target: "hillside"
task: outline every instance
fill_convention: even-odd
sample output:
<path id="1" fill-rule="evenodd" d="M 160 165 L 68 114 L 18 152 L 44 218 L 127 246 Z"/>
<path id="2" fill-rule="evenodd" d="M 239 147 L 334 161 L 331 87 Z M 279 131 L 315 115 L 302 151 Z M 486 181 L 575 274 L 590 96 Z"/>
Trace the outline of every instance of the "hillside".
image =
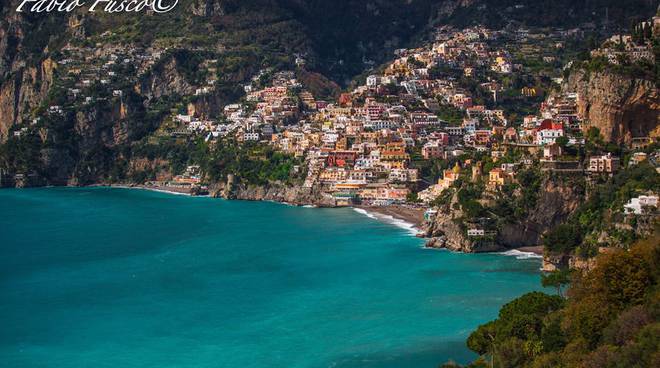
<path id="1" fill-rule="evenodd" d="M 74 35 L 88 39 L 107 31 L 115 32 L 117 41 L 146 44 L 184 37 L 188 46 L 221 47 L 248 46 L 270 52 L 289 54 L 293 52 L 309 53 L 319 70 L 333 79 L 345 82 L 363 70 L 388 58 L 394 49 L 407 46 L 411 39 L 421 36 L 428 26 L 436 24 L 452 24 L 460 26 L 480 24 L 495 28 L 517 23 L 527 27 L 550 26 L 574 27 L 585 22 L 592 22 L 596 26 L 606 25 L 615 29 L 627 27 L 632 20 L 639 20 L 652 14 L 657 4 L 652 0 L 636 0 L 623 2 L 612 0 L 543 2 L 534 0 L 506 1 L 476 0 L 397 0 L 393 1 L 375 0 L 370 1 L 344 0 L 330 2 L 319 0 L 310 1 L 294 0 L 181 0 L 174 11 L 153 17 L 125 14 L 118 16 L 98 12 L 93 14 L 80 11 L 72 15 L 52 13 L 47 17 L 26 13 L 17 14 L 14 10 L 19 1 L 12 0 L 1 7 L 2 20 L 0 34 L 6 34 L 0 43 L 0 76 L 6 77 L 16 56 L 26 60 L 39 56 L 47 45 L 53 50 Z M 80 27 L 70 33 L 64 32 L 68 18 L 75 18 Z"/>
<path id="2" fill-rule="evenodd" d="M 111 172 L 124 170 L 113 166 L 129 157 L 130 145 L 147 137 L 164 125 L 172 111 L 185 111 L 190 104 L 198 116 L 217 118 L 223 105 L 239 100 L 244 94 L 242 88 L 257 76 L 266 82 L 272 72 L 297 69 L 296 75 L 316 98 L 334 100 L 340 89 L 357 75 L 373 70 L 384 61 L 392 58 L 394 49 L 428 43 L 432 26 L 446 24 L 493 23 L 492 19 L 505 19 L 514 27 L 547 26 L 575 27 L 590 19 L 597 23 L 586 28 L 599 28 L 605 18 L 592 15 L 607 12 L 606 24 L 613 28 L 626 26 L 629 21 L 652 12 L 652 2 L 635 0 L 635 7 L 608 0 L 546 3 L 537 1 L 506 2 L 435 0 L 360 1 L 344 0 L 335 2 L 283 0 L 184 0 L 172 12 L 160 15 L 88 13 L 82 10 L 69 14 L 52 13 L 47 16 L 13 12 L 18 0 L 3 5 L 0 27 L 0 141 L 5 141 L 18 127 L 36 126 L 39 133 L 19 143 L 13 142 L 5 147 L 4 165 L 12 172 L 34 172 L 48 183 L 90 183 L 112 177 Z M 114 91 L 126 90 L 127 96 L 113 96 L 98 86 L 90 86 L 94 103 L 71 103 L 71 94 L 80 89 L 71 79 L 81 79 L 81 73 L 96 77 L 111 65 L 96 66 L 85 72 L 84 65 L 126 50 L 140 61 L 131 67 L 112 67 Z M 502 80 L 519 88 L 528 80 L 547 85 L 549 77 L 532 75 L 523 79 Z M 46 117 L 39 121 L 47 108 L 67 104 L 68 113 L 56 118 Z M 208 81 L 213 80 L 213 90 L 202 98 L 194 94 Z M 472 83 L 471 88 L 483 97 L 489 93 Z M 514 96 L 510 109 L 518 109 L 519 99 Z M 544 17 L 538 18 L 539 5 L 544 7 Z M 557 16 L 565 10 L 567 17 Z M 305 66 L 296 66 L 299 59 Z M 71 67 L 71 61 L 81 67 Z M 522 110 L 529 111 L 527 103 Z"/>

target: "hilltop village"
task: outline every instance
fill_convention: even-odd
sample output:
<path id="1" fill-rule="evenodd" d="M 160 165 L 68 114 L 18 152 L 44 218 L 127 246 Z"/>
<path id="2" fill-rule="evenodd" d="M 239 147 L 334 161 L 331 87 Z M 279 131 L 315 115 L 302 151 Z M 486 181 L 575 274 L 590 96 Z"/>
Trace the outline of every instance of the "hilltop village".
<path id="1" fill-rule="evenodd" d="M 120 120 L 131 116 L 131 100 L 144 93 L 157 105 L 167 98 L 165 88 L 187 97 L 187 103 L 159 114 L 143 115 L 142 120 L 153 118 L 158 127 L 145 143 L 157 148 L 164 139 L 203 145 L 213 152 L 239 157 L 236 166 L 218 164 L 222 174 L 211 174 L 207 165 L 189 159 L 173 169 L 135 177 L 132 181 L 147 187 L 196 194 L 210 193 L 230 198 L 270 199 L 325 206 L 403 207 L 416 210 L 428 236 L 450 232 L 433 224 L 439 213 L 457 223 L 460 238 L 472 243 L 496 239 L 504 224 L 522 220 L 532 211 L 538 197 L 540 174 L 549 173 L 596 182 L 625 168 L 643 163 L 658 168 L 660 158 L 652 137 L 636 135 L 620 145 L 608 144 L 579 108 L 581 94 L 565 87 L 565 81 L 576 55 L 570 44 L 583 43 L 584 29 L 504 30 L 495 31 L 482 27 L 459 29 L 445 26 L 436 29 L 427 43 L 418 48 L 396 50 L 393 61 L 365 74 L 348 90 L 334 98 L 320 99 L 296 77 L 306 64 L 305 55 L 295 55 L 296 70 L 262 69 L 240 86 L 241 100 L 218 107 L 220 114 L 209 114 L 211 99 L 218 87 L 221 63 L 216 55 L 200 49 L 182 50 L 177 46 L 125 47 L 107 43 L 64 47 L 52 63 L 57 62 L 59 98 L 40 108 L 31 120 L 10 133 L 16 139 L 36 133 L 46 142 L 50 133 L 41 120 L 59 120 L 68 115 L 97 117 L 103 111 Z M 614 35 L 591 53 L 591 65 L 597 61 L 617 66 L 635 63 L 655 64 L 649 31 L 659 26 L 658 16 L 633 35 Z M 242 182 L 240 170 L 246 166 L 238 152 L 246 147 L 252 151 L 245 154 L 245 161 L 268 152 L 267 162 L 284 162 L 257 185 L 295 187 L 296 195 L 268 197 L 263 190 L 244 195 L 233 194 L 234 187 L 255 184 Z M 657 210 L 658 192 L 642 192 L 619 209 L 632 217 Z M 157 80 L 156 71 L 177 69 L 186 79 Z M 18 173 L 12 178 L 1 172 L 0 180 L 25 183 L 30 173 Z M 434 240 L 436 246 L 450 246 L 443 238 Z M 132 170 L 149 165 L 146 161 L 133 164 Z M 121 129 L 114 129 L 112 140 L 123 134 Z M 538 242 L 538 234 L 521 244 Z M 476 250 L 453 244 L 457 250 Z M 102 38 L 113 39 L 108 32 Z"/>
<path id="2" fill-rule="evenodd" d="M 3 284 L 9 322 L 3 352 L 9 364 L 84 361 L 90 357 L 132 363 L 136 344 L 144 354 L 135 363 L 175 361 L 177 365 L 328 366 L 548 367 L 659 367 L 660 233 L 660 6 L 649 0 L 542 1 L 446 0 L 180 0 L 172 12 L 108 13 L 100 10 L 40 13 L 14 11 L 22 3 L 49 3 L 45 1 L 2 0 L 0 27 L 0 188 L 67 187 L 71 188 L 1 190 L 0 244 L 7 253 Z M 498 254 L 470 257 L 449 252 Z M 251 205 L 230 200 L 276 202 Z M 171 193 L 210 198 L 183 198 Z"/>
<path id="3" fill-rule="evenodd" d="M 562 83 L 561 77 L 552 77 L 545 92 L 539 82 L 525 76 L 533 72 L 510 50 L 516 47 L 552 66 L 559 62 L 553 54 L 564 46 L 564 40 L 579 30 L 557 31 L 549 35 L 531 34 L 523 29 L 516 32 L 494 31 L 479 27 L 460 30 L 444 27 L 435 33 L 433 42 L 422 48 L 397 50 L 395 60 L 364 79 L 364 83 L 339 96 L 338 101 L 319 100 L 296 80 L 294 72 L 263 70 L 253 78 L 253 83 L 243 85 L 246 95 L 242 103 L 226 104 L 222 121 L 199 118 L 192 103 L 186 112 L 174 114 L 169 134 L 177 136 L 201 136 L 208 141 L 232 139 L 244 144 L 259 142 L 301 159 L 302 164 L 292 169 L 305 174 L 302 188 L 317 188 L 325 203 L 336 206 L 405 204 L 427 208 L 426 218 L 430 219 L 438 212 L 432 207 L 444 193 L 463 180 L 484 184 L 484 190 L 492 196 L 516 186 L 518 172 L 535 169 L 572 175 L 613 175 L 624 165 L 631 165 L 650 159 L 657 163 L 657 153 L 649 157 L 641 150 L 653 141 L 647 137 L 636 137 L 630 148 L 639 150 L 626 163 L 615 153 L 602 150 L 587 157 L 579 157 L 578 148 L 584 146 L 589 124 L 577 111 L 578 93 L 551 88 Z M 653 59 L 649 44 L 617 50 L 617 58 L 645 59 L 652 63 Z M 204 178 L 195 165 L 167 185 L 182 186 L 204 184 Z M 543 54 L 540 47 L 525 44 L 530 39 L 555 49 Z M 466 232 L 470 236 L 485 236 L 488 231 L 476 226 Z M 502 107 L 497 101 L 508 97 L 519 105 Z M 196 95 L 207 93 L 214 81 L 209 79 L 208 86 L 195 91 Z M 644 200 L 657 207 L 657 194 L 653 193 Z M 438 171 L 438 179 L 429 182 L 429 169 Z M 517 79 L 519 86 L 513 99 L 509 97 L 515 87 L 511 79 Z M 216 60 L 207 60 L 203 65 L 211 68 Z M 305 59 L 298 56 L 296 63 L 303 67 Z M 604 44 L 609 45 L 619 36 L 614 36 Z M 530 114 L 520 115 L 519 110 L 529 110 Z M 605 48 L 592 53 L 609 52 Z M 462 75 L 451 74 L 458 69 Z"/>

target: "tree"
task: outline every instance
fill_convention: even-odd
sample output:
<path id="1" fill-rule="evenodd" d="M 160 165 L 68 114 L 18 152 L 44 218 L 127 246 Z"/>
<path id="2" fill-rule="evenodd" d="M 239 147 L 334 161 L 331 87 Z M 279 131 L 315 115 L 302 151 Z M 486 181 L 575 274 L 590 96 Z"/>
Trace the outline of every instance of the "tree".
<path id="1" fill-rule="evenodd" d="M 569 141 L 567 137 L 563 136 L 559 137 L 555 140 L 555 143 L 563 149 L 565 149 Z"/>
<path id="2" fill-rule="evenodd" d="M 543 349 L 543 341 L 542 336 L 551 336 L 547 333 L 544 333 L 545 327 L 544 319 L 551 313 L 559 309 L 563 304 L 563 299 L 558 296 L 549 295 L 539 292 L 531 292 L 520 297 L 503 306 L 497 319 L 480 326 L 477 330 L 470 335 L 467 341 L 467 347 L 481 355 L 490 355 L 491 361 L 491 366 L 505 367 L 523 365 L 525 361 L 541 353 Z"/>
<path id="3" fill-rule="evenodd" d="M 582 239 L 582 232 L 580 226 L 578 225 L 567 223 L 569 224 L 560 224 L 543 236 L 543 243 L 546 249 L 559 253 L 569 253 L 581 243 Z"/>
<path id="4" fill-rule="evenodd" d="M 657 282 L 660 278 L 660 237 L 657 233 L 646 239 L 638 241 L 628 249 L 599 254 L 594 269 L 587 272 L 574 272 L 562 271 L 544 275 L 543 285 L 562 287 L 570 277 L 569 298 L 565 300 L 558 295 L 552 296 L 537 292 L 527 294 L 505 305 L 501 310 L 497 319 L 481 326 L 471 334 L 468 340 L 468 347 L 482 356 L 478 360 L 483 368 L 485 360 L 490 360 L 491 367 L 524 367 L 539 368 L 572 367 L 596 368 L 605 367 L 647 367 L 658 366 L 660 346 L 660 323 L 657 318 L 660 302 L 660 293 Z"/>
<path id="5" fill-rule="evenodd" d="M 495 341 L 497 325 L 497 320 L 482 325 L 468 337 L 467 344 L 468 348 L 473 351 L 481 355 L 484 355 L 488 353 L 492 353 L 494 350 L 493 345 Z"/>
<path id="6" fill-rule="evenodd" d="M 559 295 L 563 298 L 562 287 L 570 283 L 570 270 L 566 269 L 567 270 L 560 270 L 541 275 L 542 283 L 542 287 L 555 287 Z"/>
<path id="7" fill-rule="evenodd" d="M 409 192 L 406 197 L 407 202 L 414 203 L 418 203 L 422 201 L 418 198 L 418 193 L 414 192 Z"/>

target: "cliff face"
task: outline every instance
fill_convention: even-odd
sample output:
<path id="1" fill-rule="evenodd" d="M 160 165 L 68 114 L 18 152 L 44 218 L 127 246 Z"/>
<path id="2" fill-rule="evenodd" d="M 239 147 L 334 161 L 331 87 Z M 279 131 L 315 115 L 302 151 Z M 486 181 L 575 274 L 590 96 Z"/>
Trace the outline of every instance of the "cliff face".
<path id="1" fill-rule="evenodd" d="M 498 234 L 497 241 L 500 244 L 508 248 L 513 248 L 525 246 L 532 246 L 540 244 L 543 233 L 557 225 L 566 219 L 579 205 L 584 198 L 584 191 L 561 178 L 556 178 L 546 177 L 541 186 L 539 197 L 535 206 L 528 212 L 528 216 L 523 220 L 517 223 L 504 225 Z"/>
<path id="2" fill-rule="evenodd" d="M 470 253 L 499 251 L 506 248 L 491 239 L 477 239 L 468 237 L 466 230 L 461 226 L 457 220 L 463 217 L 463 212 L 456 209 L 458 201 L 455 194 L 450 204 L 440 209 L 434 220 L 427 224 L 423 230 L 424 235 L 431 239 L 427 242 L 426 246 L 434 248 L 445 248 L 454 251 Z"/>
<path id="3" fill-rule="evenodd" d="M 591 127 L 597 127 L 607 141 L 619 144 L 630 144 L 634 138 L 643 137 L 660 138 L 660 96 L 653 82 L 647 80 L 635 79 L 606 71 L 588 74 L 583 70 L 574 70 L 562 87 L 563 92 L 578 92 L 578 113 L 590 122 L 582 127 L 585 131 Z"/>
<path id="4" fill-rule="evenodd" d="M 31 109 L 37 106 L 41 102 L 48 92 L 53 82 L 53 74 L 56 64 L 50 59 L 46 59 L 38 66 L 22 67 L 11 75 L 4 82 L 0 84 L 0 143 L 6 140 L 9 129 L 15 124 L 19 123 L 21 118 L 29 113 Z"/>
<path id="5" fill-rule="evenodd" d="M 440 211 L 434 220 L 425 228 L 426 236 L 431 238 L 428 245 L 432 247 L 442 248 L 469 253 L 498 251 L 526 246 L 535 246 L 540 244 L 543 233 L 565 220 L 578 206 L 584 198 L 584 192 L 581 188 L 559 178 L 547 176 L 541 185 L 539 196 L 534 207 L 528 211 L 529 215 L 520 221 L 502 225 L 494 239 L 484 239 L 468 237 L 465 229 L 460 226 L 455 220 L 463 216 L 462 211 L 453 209 L 453 203 Z"/>
<path id="6" fill-rule="evenodd" d="M 194 93 L 194 87 L 177 71 L 177 62 L 175 58 L 171 59 L 156 67 L 142 82 L 136 89 L 139 89 L 141 95 L 145 96 L 149 100 L 156 99 L 174 93 L 181 95 L 190 95 Z"/>
<path id="7" fill-rule="evenodd" d="M 57 64 L 47 56 L 44 51 L 48 49 L 48 43 L 52 33 L 59 33 L 67 27 L 66 16 L 57 14 L 48 17 L 26 13 L 18 13 L 14 11 L 20 1 L 10 0 L 0 11 L 0 143 L 5 141 L 10 128 L 21 121 L 23 117 L 40 104 L 53 84 L 54 74 Z"/>
<path id="8" fill-rule="evenodd" d="M 273 201 L 287 203 L 295 205 L 315 205 L 321 207 L 334 207 L 334 200 L 330 197 L 325 197 L 316 189 L 304 188 L 300 186 L 291 186 L 275 183 L 260 186 L 256 185 L 247 185 L 240 183 L 235 183 L 233 178 L 230 177 L 226 183 L 219 183 L 211 186 L 210 189 L 211 196 L 220 198 L 259 201 Z"/>
<path id="9" fill-rule="evenodd" d="M 7 166 L 10 173 L 36 173 L 39 180 L 30 185 L 78 185 L 103 181 L 106 177 L 116 159 L 121 155 L 123 148 L 157 128 L 158 121 L 146 118 L 146 112 L 152 102 L 158 102 L 160 98 L 172 94 L 186 95 L 194 92 L 194 88 L 176 68 L 176 63 L 173 59 L 164 62 L 163 66 L 155 70 L 132 90 L 126 91 L 122 98 L 109 98 L 105 102 L 82 107 L 60 117 L 57 123 L 52 123 L 39 129 L 39 141 L 36 155 L 29 168 Z M 0 142 L 6 141 L 13 125 L 28 124 L 30 111 L 41 104 L 46 97 L 53 83 L 56 63 L 46 58 L 38 67 L 25 67 L 13 73 L 11 78 L 0 85 Z"/>
<path id="10" fill-rule="evenodd" d="M 433 222 L 427 227 L 425 236 L 432 238 L 426 244 L 427 247 L 436 248 L 444 248 L 453 251 L 469 253 L 488 252 L 503 250 L 505 248 L 490 240 L 476 240 L 468 238 L 465 230 L 460 227 L 454 220 L 461 215 L 455 213 L 451 215 L 439 214 Z"/>

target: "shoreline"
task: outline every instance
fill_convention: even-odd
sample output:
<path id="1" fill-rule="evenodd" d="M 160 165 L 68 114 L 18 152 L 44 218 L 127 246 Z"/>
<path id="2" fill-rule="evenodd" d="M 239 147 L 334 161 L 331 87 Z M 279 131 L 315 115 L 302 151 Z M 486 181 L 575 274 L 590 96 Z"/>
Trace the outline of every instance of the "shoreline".
<path id="1" fill-rule="evenodd" d="M 538 245 L 536 246 L 526 246 L 518 248 L 514 248 L 514 250 L 515 250 L 526 253 L 532 253 L 536 255 L 543 256 L 544 254 L 544 249 L 543 245 Z"/>
<path id="2" fill-rule="evenodd" d="M 411 236 L 420 237 L 422 226 L 424 222 L 424 210 L 419 208 L 415 208 L 398 205 L 392 205 L 390 206 L 352 206 L 351 208 L 355 211 L 366 216 L 398 227 L 408 231 Z"/>
<path id="3" fill-rule="evenodd" d="M 425 238 L 422 234 L 422 227 L 425 221 L 424 218 L 425 209 L 416 207 L 401 205 L 375 206 L 359 205 L 347 207 L 363 215 L 408 231 L 410 235 Z M 138 189 L 173 195 L 192 197 L 198 196 L 203 197 L 214 198 L 209 195 L 193 195 L 188 188 L 184 188 L 138 184 L 107 184 L 100 183 L 88 185 L 85 187 L 100 187 L 126 189 Z M 518 259 L 543 258 L 544 250 L 542 245 L 535 246 L 527 246 L 490 253 L 514 256 Z M 272 202 L 290 206 L 295 206 L 303 208 L 320 208 L 312 204 L 298 204 L 273 200 Z M 80 186 L 69 186 L 72 187 L 82 187 Z"/>
<path id="4" fill-rule="evenodd" d="M 421 208 L 417 208 L 400 205 L 378 206 L 369 206 L 357 205 L 352 208 L 360 209 L 373 214 L 384 216 L 388 216 L 393 218 L 410 224 L 419 230 L 424 222 L 424 214 L 425 210 Z"/>
<path id="5" fill-rule="evenodd" d="M 495 254 L 499 254 L 505 256 L 509 256 L 514 257 L 519 260 L 535 259 L 542 260 L 544 257 L 542 253 L 540 254 L 536 252 L 528 251 L 521 251 L 519 247 L 518 249 L 512 249 L 501 252 L 495 252 Z M 528 246 L 523 248 L 529 248 Z"/>
<path id="6" fill-rule="evenodd" d="M 174 195 L 179 195 L 183 196 L 194 197 L 188 189 L 172 187 L 167 187 L 150 185 L 133 185 L 111 184 L 94 184 L 89 187 L 105 187 L 109 188 L 130 189 L 138 189 L 156 192 Z M 204 197 L 203 195 L 199 197 Z"/>

